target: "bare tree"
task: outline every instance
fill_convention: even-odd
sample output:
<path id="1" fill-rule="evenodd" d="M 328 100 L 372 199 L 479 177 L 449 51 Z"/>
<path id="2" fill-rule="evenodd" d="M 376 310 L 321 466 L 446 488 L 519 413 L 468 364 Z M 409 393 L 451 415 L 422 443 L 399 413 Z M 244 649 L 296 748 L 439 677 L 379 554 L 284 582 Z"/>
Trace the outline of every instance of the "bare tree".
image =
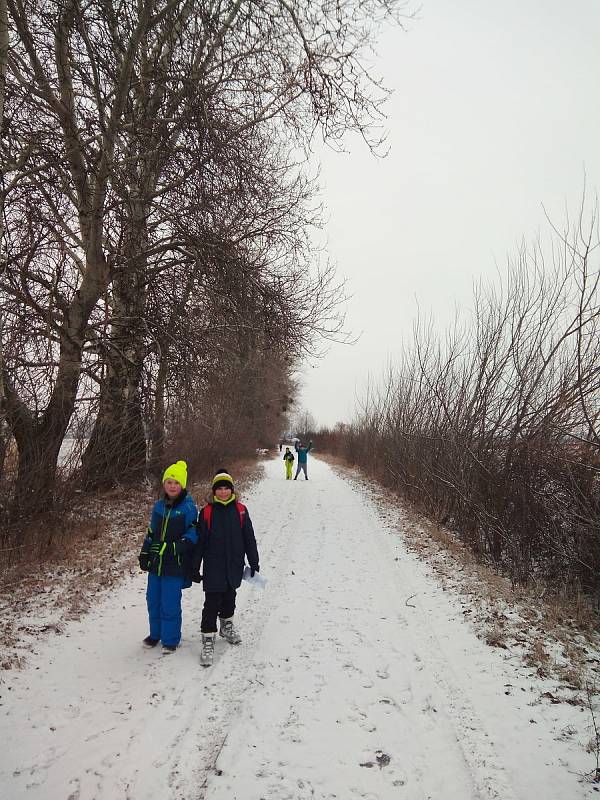
<path id="1" fill-rule="evenodd" d="M 101 465 L 110 463 L 110 476 L 123 472 L 131 475 L 142 468 L 144 456 L 139 387 L 144 348 L 143 312 L 149 249 L 155 248 L 149 228 L 164 232 L 160 218 L 187 186 L 203 186 L 202 201 L 212 192 L 212 206 L 219 207 L 214 185 L 218 170 L 218 191 L 231 201 L 251 179 L 252 202 L 246 194 L 246 214 L 251 209 L 258 219 L 277 202 L 281 217 L 290 216 L 283 197 L 264 187 L 269 171 L 264 158 L 251 155 L 259 130 L 266 129 L 258 140 L 264 154 L 267 137 L 276 142 L 281 135 L 273 121 L 293 132 L 297 143 L 305 143 L 317 124 L 326 136 L 336 140 L 349 128 L 368 135 L 369 127 L 378 114 L 378 101 L 368 95 L 367 88 L 376 86 L 358 60 L 369 38 L 370 12 L 392 16 L 393 4 L 372 3 L 357 13 L 353 3 L 324 5 L 316 17 L 307 5 L 272 2 L 243 7 L 239 2 L 228 8 L 185 3 L 171 7 L 162 27 L 154 29 L 143 45 L 123 133 L 125 148 L 122 171 L 117 182 L 121 186 L 124 218 L 123 248 L 117 259 L 112 291 L 113 322 L 106 354 L 110 359 L 104 381 L 97 427 L 85 459 L 89 471 L 98 473 Z M 198 202 L 185 206 L 177 202 L 178 214 L 189 226 L 198 210 Z M 250 179 L 247 173 L 230 185 L 222 177 L 234 173 L 255 171 Z M 120 441 L 120 463 L 115 464 L 113 442 Z M 279 170 L 277 155 L 271 152 L 272 164 Z M 298 248 L 299 234 L 292 237 L 292 248 Z M 241 232 L 234 230 L 228 235 L 237 241 Z M 262 166 L 263 176 L 256 175 L 255 163 Z M 263 235 L 255 226 L 254 238 Z"/>
<path id="2" fill-rule="evenodd" d="M 8 59 L 9 45 L 9 39 L 8 18 L 6 0 L 0 0 L 0 140 L 4 134 L 4 109 L 6 89 L 6 75 Z M 4 259 L 4 175 L 2 170 L 2 179 L 0 187 L 0 269 L 3 265 Z"/>
<path id="3" fill-rule="evenodd" d="M 374 148 L 379 140 L 372 135 L 386 93 L 363 65 L 363 56 L 374 40 L 375 22 L 398 17 L 403 6 L 389 0 L 326 2 L 316 15 L 309 1 L 291 4 L 279 0 L 225 5 L 187 0 L 127 0 L 117 9 L 103 0 L 83 6 L 76 2 L 5 0 L 12 44 L 8 51 L 5 117 L 11 119 L 2 141 L 5 204 L 10 255 L 3 287 L 9 305 L 22 302 L 36 320 L 35 330 L 46 358 L 45 380 L 33 393 L 24 392 L 31 363 L 17 360 L 13 351 L 2 353 L 1 405 L 18 446 L 20 476 L 28 476 L 29 496 L 15 499 L 27 511 L 45 508 L 52 501 L 57 455 L 81 390 L 82 371 L 99 387 L 98 422 L 86 457 L 87 471 L 101 476 L 118 440 L 125 442 L 115 471 L 130 472 L 143 466 L 145 442 L 142 413 L 143 363 L 150 347 L 146 315 L 148 290 L 163 269 L 170 269 L 173 253 L 187 253 L 191 236 L 179 236 L 171 208 L 178 207 L 180 227 L 191 226 L 199 203 L 184 204 L 190 186 L 198 186 L 203 214 L 222 223 L 221 209 L 235 196 L 236 186 L 229 179 L 243 168 L 268 162 L 268 140 L 288 143 L 288 149 L 307 147 L 316 130 L 335 143 L 349 130 L 358 131 Z M 232 221 L 223 240 L 246 236 L 247 255 L 230 263 L 245 264 L 254 261 L 253 247 L 282 262 L 283 234 L 274 251 L 260 244 L 264 232 Z M 279 269 L 281 293 L 300 283 L 297 258 L 288 272 Z M 305 344 L 332 328 L 321 314 L 321 325 L 308 323 Z M 285 194 L 266 203 L 271 235 L 278 201 L 286 217 Z M 325 306 L 334 299 L 325 271 L 317 280 Z M 258 182 L 246 217 L 264 207 Z M 264 152 L 258 162 L 248 157 L 248 142 Z M 299 245 L 298 237 L 287 239 L 291 254 Z"/>
<path id="4" fill-rule="evenodd" d="M 554 232 L 549 259 L 540 242 L 521 250 L 496 289 L 477 289 L 470 321 L 456 324 L 443 336 L 421 322 L 381 389 L 372 389 L 351 429 L 344 436 L 354 459 L 455 531 L 480 555 L 508 574 L 517 585 L 543 579 L 556 591 L 585 592 L 600 597 L 600 488 L 600 457 L 597 426 L 600 402 L 598 211 L 594 206 L 589 224 L 583 225 L 583 207 L 574 229 Z"/>
<path id="5" fill-rule="evenodd" d="M 30 494 L 22 503 L 29 510 L 46 507 L 52 496 L 57 456 L 75 403 L 89 318 L 110 280 L 110 267 L 104 248 L 108 186 L 137 50 L 145 33 L 157 22 L 150 2 L 142 3 L 132 24 L 124 26 L 119 49 L 113 50 L 114 66 L 109 83 L 101 87 L 92 80 L 96 70 L 88 58 L 90 81 L 80 72 L 75 55 L 91 48 L 89 34 L 81 24 L 80 10 L 74 0 L 65 5 L 26 7 L 18 0 L 8 0 L 7 7 L 17 42 L 9 52 L 9 71 L 14 104 L 10 114 L 25 110 L 27 117 L 3 150 L 8 178 L 6 197 L 28 184 L 42 195 L 47 194 L 50 180 L 58 181 L 72 210 L 64 221 L 60 207 L 47 202 L 48 211 L 54 214 L 55 235 L 60 231 L 80 276 L 78 286 L 68 299 L 55 297 L 58 358 L 52 390 L 43 413 L 33 413 L 19 394 L 4 363 L 2 404 L 19 448 L 19 474 L 27 478 Z M 20 269 L 38 254 L 37 243 L 31 243 L 28 253 L 20 259 Z M 82 92 L 82 87 L 97 90 Z M 9 260 L 9 269 L 17 266 Z"/>

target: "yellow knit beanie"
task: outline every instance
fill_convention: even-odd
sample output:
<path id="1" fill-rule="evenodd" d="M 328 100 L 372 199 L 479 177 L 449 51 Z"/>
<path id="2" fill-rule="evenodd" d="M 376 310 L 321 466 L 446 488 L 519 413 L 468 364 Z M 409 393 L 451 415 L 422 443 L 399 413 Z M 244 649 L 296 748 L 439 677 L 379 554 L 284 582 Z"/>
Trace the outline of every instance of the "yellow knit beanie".
<path id="1" fill-rule="evenodd" d="M 212 487 L 213 491 L 220 487 L 234 488 L 234 482 L 232 476 L 228 473 L 226 469 L 222 468 L 216 473 L 213 479 L 212 483 Z"/>
<path id="2" fill-rule="evenodd" d="M 167 467 L 163 475 L 162 482 L 164 483 L 168 478 L 176 481 L 180 484 L 182 488 L 186 488 L 187 480 L 187 466 L 186 462 L 181 460 Z"/>

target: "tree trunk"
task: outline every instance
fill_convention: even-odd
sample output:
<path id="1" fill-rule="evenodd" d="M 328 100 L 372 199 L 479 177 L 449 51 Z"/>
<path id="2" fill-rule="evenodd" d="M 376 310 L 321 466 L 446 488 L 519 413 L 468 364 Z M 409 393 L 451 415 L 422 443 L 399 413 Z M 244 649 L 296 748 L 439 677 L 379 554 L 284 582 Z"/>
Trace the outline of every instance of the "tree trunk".
<path id="1" fill-rule="evenodd" d="M 107 372 L 101 392 L 99 411 L 82 463 L 82 483 L 91 488 L 106 487 L 122 481 L 135 481 L 142 477 L 146 468 L 146 439 L 143 421 L 141 386 L 145 348 L 144 336 L 145 326 L 146 287 L 145 283 L 147 236 L 146 226 L 147 206 L 139 201 L 132 201 L 131 216 L 126 225 L 122 263 L 114 274 L 112 300 L 112 323 L 107 345 L 106 360 Z"/>
<path id="2" fill-rule="evenodd" d="M 155 390 L 154 411 L 150 429 L 150 455 L 148 467 L 150 472 L 158 475 L 164 462 L 165 422 L 165 398 L 166 384 L 168 369 L 168 352 L 161 352 L 160 357 Z"/>
<path id="3" fill-rule="evenodd" d="M 3 137 L 4 117 L 4 104 L 6 85 L 6 75 L 9 46 L 8 17 L 6 0 L 0 0 L 0 137 Z M 4 232 L 4 193 L 0 194 L 0 265 L 2 265 L 4 258 L 4 250 L 3 246 Z"/>
<path id="4" fill-rule="evenodd" d="M 56 470 L 58 455 L 64 434 L 41 426 L 33 425 L 26 437 L 18 440 L 18 475 L 12 502 L 12 511 L 11 516 L 15 519 L 38 515 L 52 510 L 55 506 Z"/>
<path id="5" fill-rule="evenodd" d="M 7 374 L 3 374 L 3 407 L 6 413 L 6 418 L 17 444 L 18 456 L 18 476 L 11 509 L 11 517 L 21 519 L 51 510 L 54 506 L 58 455 L 73 411 L 81 366 L 82 338 L 77 341 L 75 329 L 62 336 L 58 373 L 47 408 L 41 417 L 37 418 L 20 399 L 11 384 Z"/>

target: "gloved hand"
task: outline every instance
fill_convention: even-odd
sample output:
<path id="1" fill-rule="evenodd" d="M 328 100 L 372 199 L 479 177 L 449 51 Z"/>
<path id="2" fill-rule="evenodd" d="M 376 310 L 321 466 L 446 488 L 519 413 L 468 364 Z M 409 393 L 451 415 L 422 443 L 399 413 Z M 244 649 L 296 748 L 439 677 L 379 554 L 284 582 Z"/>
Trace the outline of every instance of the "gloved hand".
<path id="1" fill-rule="evenodd" d="M 185 537 L 181 539 L 172 543 L 173 554 L 177 556 L 188 552 L 193 549 L 193 543 Z"/>
<path id="2" fill-rule="evenodd" d="M 259 572 L 259 567 L 258 565 L 255 567 L 250 567 L 250 576 L 251 578 L 254 577 L 255 573 Z"/>
<path id="3" fill-rule="evenodd" d="M 140 567 L 143 571 L 147 571 L 149 565 L 150 553 L 149 549 L 152 542 L 151 537 L 147 535 L 144 539 L 141 551 L 138 558 L 139 563 Z"/>
<path id="4" fill-rule="evenodd" d="M 161 541 L 156 542 L 152 542 L 149 548 L 149 552 L 154 556 L 160 555 L 166 547 L 166 543 Z"/>

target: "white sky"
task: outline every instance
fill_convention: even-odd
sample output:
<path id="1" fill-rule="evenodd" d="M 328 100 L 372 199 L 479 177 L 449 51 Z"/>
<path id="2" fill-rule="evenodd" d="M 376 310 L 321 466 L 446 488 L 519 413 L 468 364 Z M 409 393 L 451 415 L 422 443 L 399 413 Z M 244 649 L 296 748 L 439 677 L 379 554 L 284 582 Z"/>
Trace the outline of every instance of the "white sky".
<path id="1" fill-rule="evenodd" d="M 469 307 L 473 282 L 480 278 L 493 280 L 498 267 L 503 268 L 524 237 L 529 241 L 548 230 L 543 206 L 560 225 L 579 205 L 585 175 L 588 194 L 600 189 L 600 1 L 596 0 L 508 0 L 500 4 L 470 0 L 427 0 L 407 33 L 387 27 L 379 40 L 377 70 L 394 93 L 386 105 L 389 157 L 377 161 L 359 141 L 347 141 L 348 154 L 321 150 L 323 199 L 327 207 L 327 249 L 352 297 L 347 307 L 347 326 L 362 338 L 353 346 L 334 345 L 327 356 L 302 372 L 304 388 L 300 401 L 321 426 L 351 420 L 356 402 L 370 376 L 378 381 L 402 339 L 409 336 L 418 307 L 445 326 L 457 306 Z"/>

